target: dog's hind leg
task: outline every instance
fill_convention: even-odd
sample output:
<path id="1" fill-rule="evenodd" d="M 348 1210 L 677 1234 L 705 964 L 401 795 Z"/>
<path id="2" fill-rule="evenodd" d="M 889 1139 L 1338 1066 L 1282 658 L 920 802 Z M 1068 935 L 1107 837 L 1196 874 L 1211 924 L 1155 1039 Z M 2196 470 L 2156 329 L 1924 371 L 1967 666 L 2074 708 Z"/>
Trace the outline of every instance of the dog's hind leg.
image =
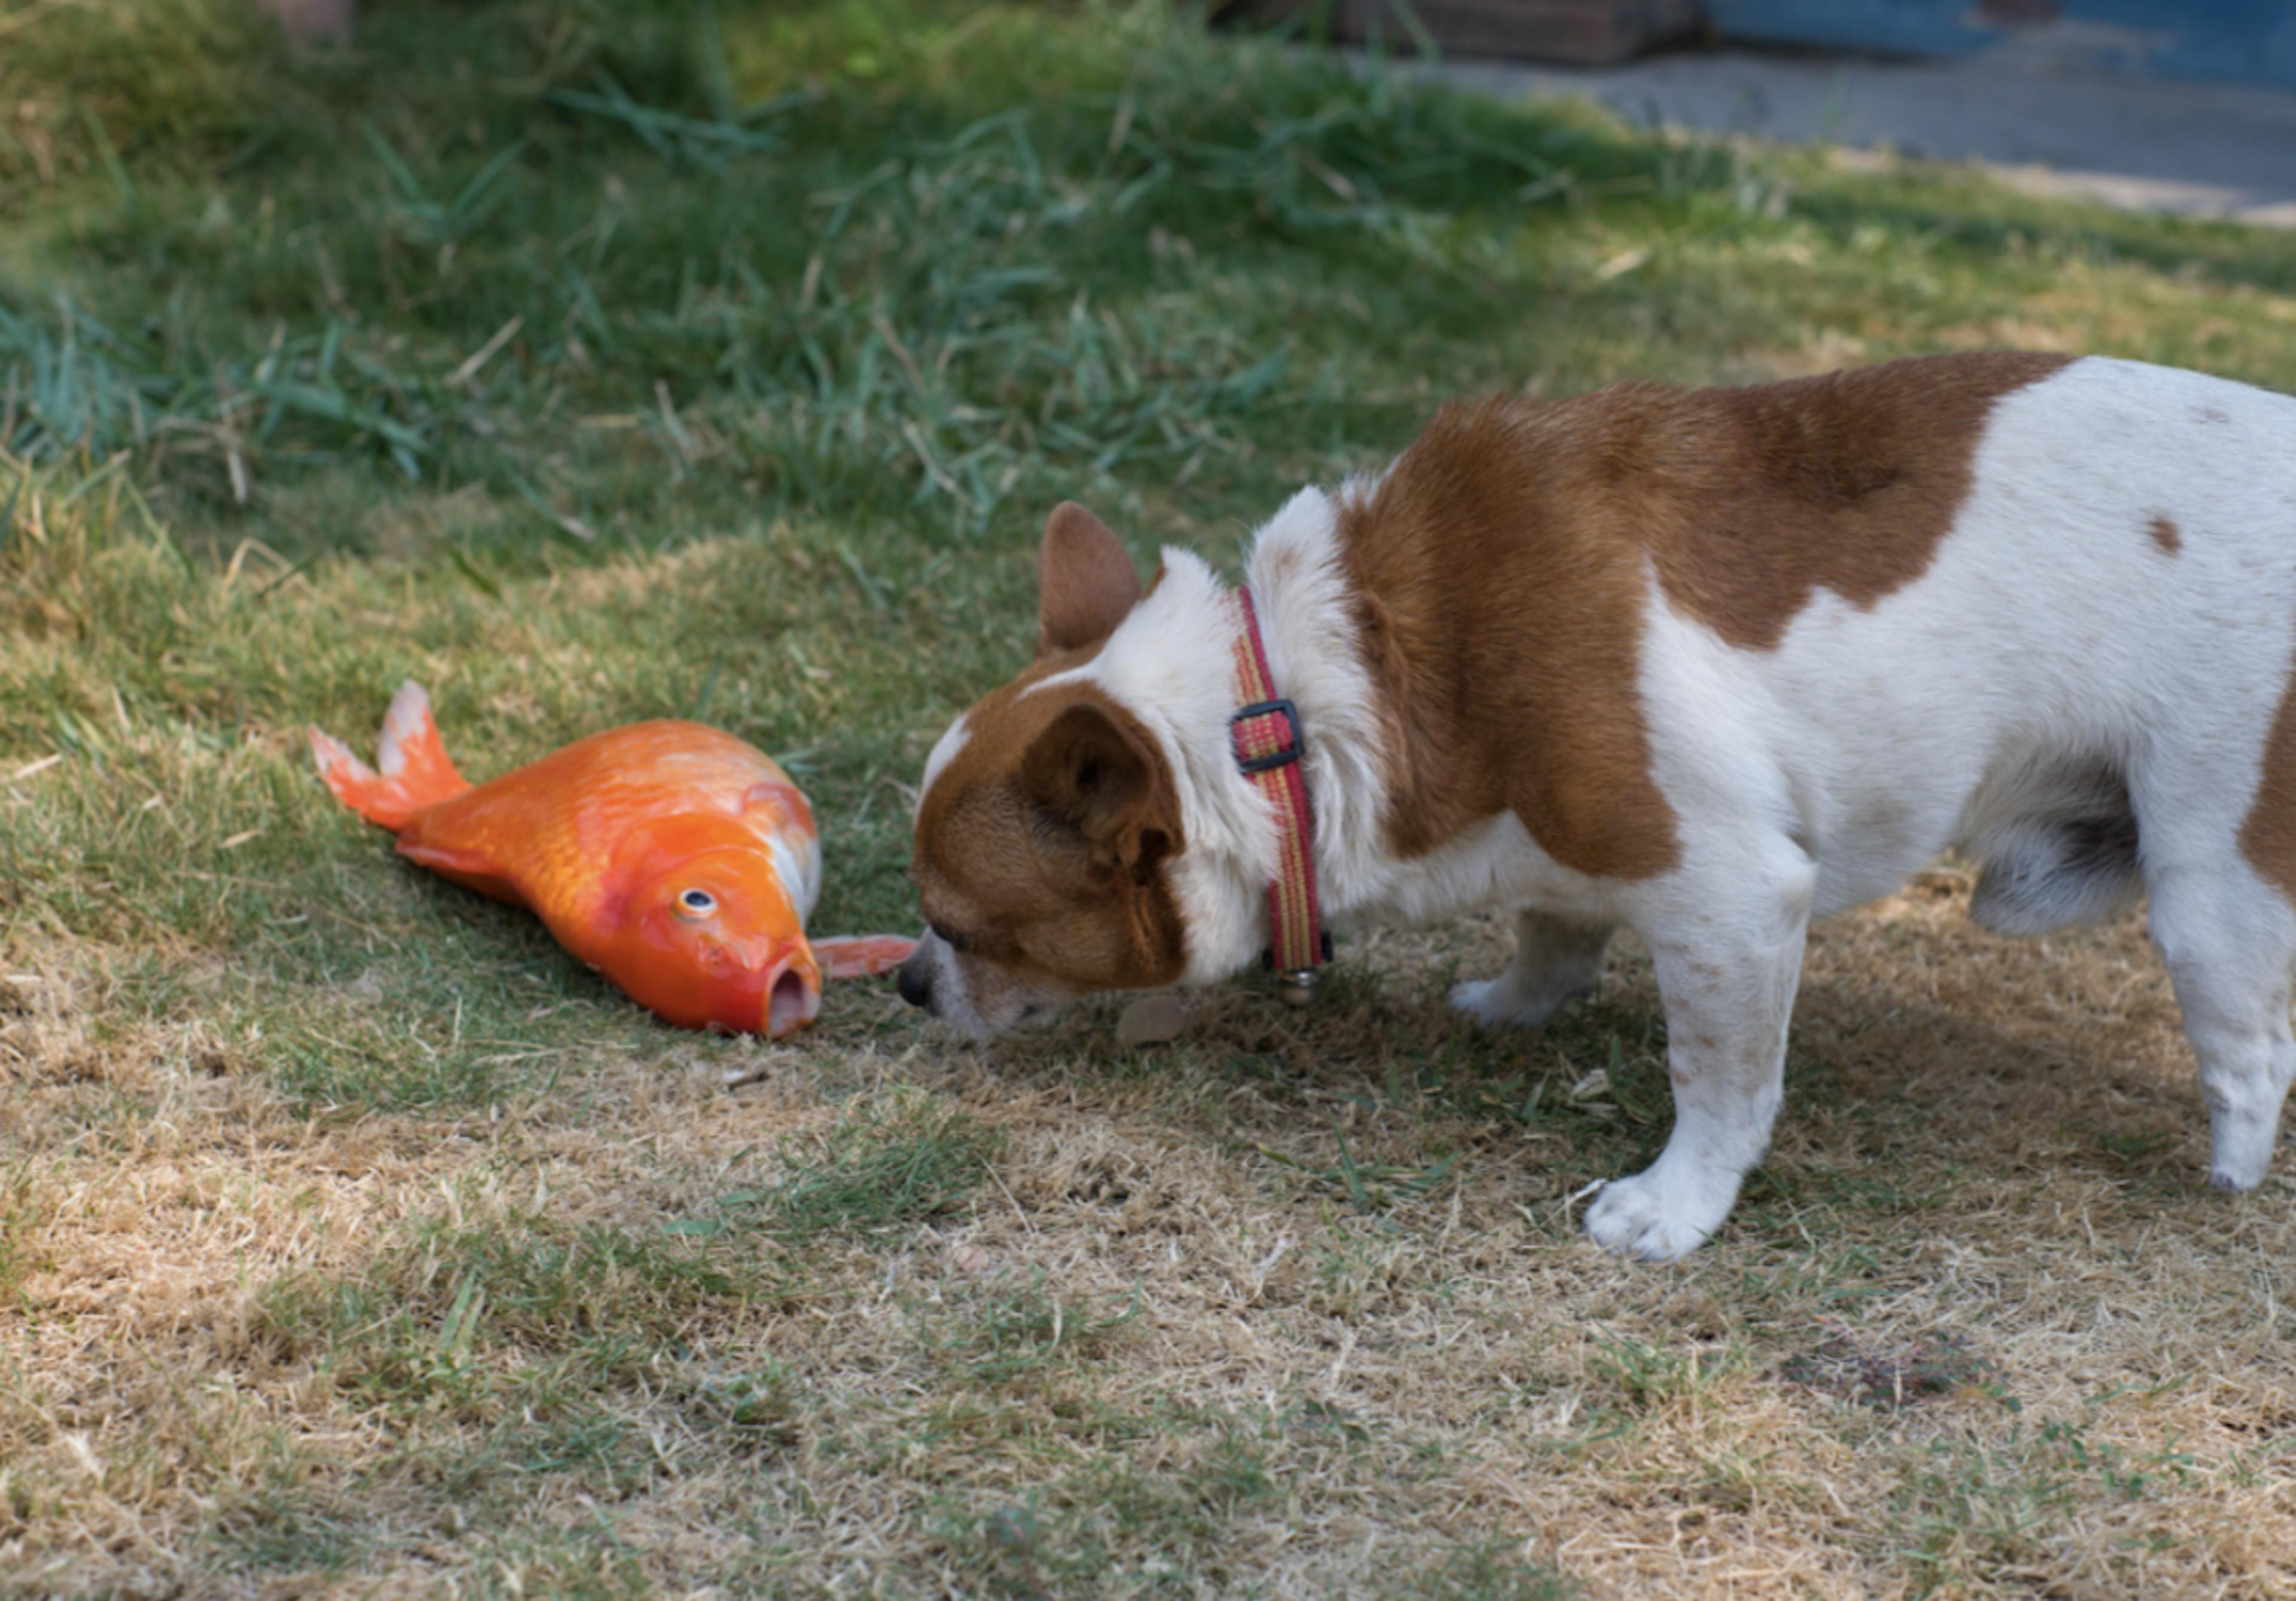
<path id="1" fill-rule="evenodd" d="M 1517 949 L 1508 967 L 1494 979 L 1458 983 L 1449 993 L 1450 1006 L 1488 1025 L 1542 1026 L 1567 1001 L 1598 987 L 1613 929 L 1606 924 L 1574 920 L 1532 909 L 1524 909 L 1517 916 Z"/>
<path id="2" fill-rule="evenodd" d="M 2218 864 L 2150 869 L 2150 929 L 2170 973 L 2212 1122 L 2211 1183 L 2226 1190 L 2249 1190 L 2263 1181 L 2273 1153 L 2282 1106 L 2296 1072 L 2296 1038 L 2291 1037 L 2291 966 L 2296 966 L 2296 910 L 2236 855 Z"/>

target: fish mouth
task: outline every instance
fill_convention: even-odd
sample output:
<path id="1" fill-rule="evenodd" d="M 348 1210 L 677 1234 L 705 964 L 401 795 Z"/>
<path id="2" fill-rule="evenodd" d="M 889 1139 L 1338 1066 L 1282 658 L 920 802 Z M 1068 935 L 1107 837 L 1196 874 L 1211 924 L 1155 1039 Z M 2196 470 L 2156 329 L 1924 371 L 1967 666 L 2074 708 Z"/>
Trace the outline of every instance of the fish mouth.
<path id="1" fill-rule="evenodd" d="M 771 980 L 766 1011 L 767 1034 L 771 1038 L 780 1038 L 809 1025 L 818 1014 L 820 1000 L 818 987 L 809 983 L 794 965 L 785 967 Z"/>

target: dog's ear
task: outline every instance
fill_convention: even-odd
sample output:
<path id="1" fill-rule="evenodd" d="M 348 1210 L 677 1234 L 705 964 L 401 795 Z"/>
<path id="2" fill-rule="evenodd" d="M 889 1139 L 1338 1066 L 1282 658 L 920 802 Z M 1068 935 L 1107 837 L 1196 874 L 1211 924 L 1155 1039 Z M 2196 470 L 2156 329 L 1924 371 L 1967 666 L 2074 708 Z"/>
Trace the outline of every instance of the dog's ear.
<path id="1" fill-rule="evenodd" d="M 1144 587 L 1130 557 L 1117 537 L 1092 513 L 1073 502 L 1063 502 L 1054 508 L 1047 521 L 1039 557 L 1040 612 L 1039 656 L 1093 646 L 1106 639 L 1141 598 Z"/>
<path id="2" fill-rule="evenodd" d="M 1091 701 L 1079 702 L 1062 712 L 1035 738 L 1022 764 L 1023 783 L 1037 808 L 1056 826 L 1074 831 L 1102 868 L 1121 869 L 1142 881 L 1180 844 L 1177 799 L 1163 763 L 1144 737 L 1122 717 Z"/>

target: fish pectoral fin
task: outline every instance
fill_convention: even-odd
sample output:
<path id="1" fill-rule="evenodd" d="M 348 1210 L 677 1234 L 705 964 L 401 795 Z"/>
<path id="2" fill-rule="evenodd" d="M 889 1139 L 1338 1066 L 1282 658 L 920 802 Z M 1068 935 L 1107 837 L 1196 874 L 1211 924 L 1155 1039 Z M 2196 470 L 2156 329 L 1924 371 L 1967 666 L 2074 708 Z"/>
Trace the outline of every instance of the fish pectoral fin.
<path id="1" fill-rule="evenodd" d="M 410 842 L 402 839 L 398 847 L 401 855 L 463 887 L 512 904 L 525 905 L 525 898 L 492 858 L 479 851 L 449 848 L 426 842 Z"/>
<path id="2" fill-rule="evenodd" d="M 833 980 L 875 975 L 891 971 L 909 956 L 916 942 L 904 937 L 882 935 L 823 938 L 809 941 L 824 979 Z"/>

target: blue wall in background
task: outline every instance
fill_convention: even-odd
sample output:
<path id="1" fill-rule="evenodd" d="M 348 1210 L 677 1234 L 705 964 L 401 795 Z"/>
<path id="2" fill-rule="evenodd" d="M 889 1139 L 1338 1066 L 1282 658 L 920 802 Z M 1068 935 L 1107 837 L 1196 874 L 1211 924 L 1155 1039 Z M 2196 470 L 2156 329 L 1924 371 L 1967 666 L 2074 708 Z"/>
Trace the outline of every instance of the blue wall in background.
<path id="1" fill-rule="evenodd" d="M 2296 3 L 2287 0 L 1710 0 L 1709 12 L 1722 37 L 1919 54 L 1971 56 L 2007 49 L 2021 54 L 2040 53 L 2085 66 L 2134 74 L 2217 78 L 2296 88 Z"/>

